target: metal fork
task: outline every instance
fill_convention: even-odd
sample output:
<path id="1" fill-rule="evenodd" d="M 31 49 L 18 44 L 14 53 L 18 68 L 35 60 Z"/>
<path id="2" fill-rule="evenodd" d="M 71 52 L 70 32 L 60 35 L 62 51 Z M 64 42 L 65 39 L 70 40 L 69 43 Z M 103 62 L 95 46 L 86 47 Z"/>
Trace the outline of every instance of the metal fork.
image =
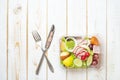
<path id="1" fill-rule="evenodd" d="M 45 54 L 47 51 L 45 51 L 42 47 L 41 38 L 38 32 L 37 31 L 33 31 L 32 34 L 35 41 L 35 42 L 39 44 L 41 49 L 43 52 L 43 53 L 38 66 L 36 72 L 37 76 L 38 75 L 41 65 L 43 61 L 44 57 L 45 56 L 48 66 L 52 73 L 53 72 L 54 72 L 52 64 L 50 62 Z"/>

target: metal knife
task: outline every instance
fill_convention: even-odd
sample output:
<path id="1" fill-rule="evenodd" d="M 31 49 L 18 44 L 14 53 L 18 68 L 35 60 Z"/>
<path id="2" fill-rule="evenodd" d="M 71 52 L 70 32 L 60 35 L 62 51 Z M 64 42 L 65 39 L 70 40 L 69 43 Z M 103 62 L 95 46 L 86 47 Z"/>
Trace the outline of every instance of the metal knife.
<path id="1" fill-rule="evenodd" d="M 54 36 L 55 28 L 53 24 L 51 28 L 51 29 L 47 38 L 45 46 L 45 50 L 42 49 L 43 53 L 39 63 L 38 67 L 36 71 L 36 74 L 40 73 L 39 72 L 39 70 L 42 64 L 44 57 L 44 55 L 47 61 L 48 65 L 48 66 L 52 73 L 53 72 L 54 74 L 54 69 L 52 65 L 51 66 L 51 62 L 50 64 L 47 57 L 45 54 L 49 48 L 53 39 L 53 34 Z"/>

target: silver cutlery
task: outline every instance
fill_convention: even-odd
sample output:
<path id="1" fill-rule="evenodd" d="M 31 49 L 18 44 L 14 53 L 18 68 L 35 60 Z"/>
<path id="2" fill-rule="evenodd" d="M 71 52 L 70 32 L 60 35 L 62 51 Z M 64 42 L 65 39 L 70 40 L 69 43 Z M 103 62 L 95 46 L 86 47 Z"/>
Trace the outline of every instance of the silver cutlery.
<path id="1" fill-rule="evenodd" d="M 51 29 L 47 38 L 45 48 L 44 50 L 41 46 L 41 49 L 43 52 L 42 56 L 38 65 L 37 70 L 36 68 L 36 73 L 38 76 L 40 68 L 42 64 L 44 57 L 45 56 L 48 66 L 52 73 L 53 71 L 54 73 L 54 69 L 52 65 L 45 54 L 49 48 L 52 41 L 55 29 L 54 25 L 52 25 Z M 40 44 L 42 47 L 41 42 L 41 38 L 38 32 L 37 31 L 33 31 L 32 34 L 35 41 L 36 42 Z"/>

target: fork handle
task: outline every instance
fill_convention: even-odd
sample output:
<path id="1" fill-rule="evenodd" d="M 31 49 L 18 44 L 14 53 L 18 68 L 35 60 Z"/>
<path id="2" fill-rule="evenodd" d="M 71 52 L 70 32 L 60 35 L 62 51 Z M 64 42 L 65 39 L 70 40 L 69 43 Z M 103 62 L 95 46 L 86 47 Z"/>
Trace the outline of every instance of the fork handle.
<path id="1" fill-rule="evenodd" d="M 44 57 L 44 53 L 46 52 L 44 52 L 41 57 L 40 60 L 40 61 L 36 70 L 36 75 L 40 74 L 39 73 L 39 69 L 40 71 L 41 65 L 42 64 Z"/>
<path id="2" fill-rule="evenodd" d="M 54 69 L 52 65 L 45 54 L 47 51 L 46 49 L 45 52 L 44 50 L 41 58 L 40 61 L 36 70 L 36 73 L 38 76 L 39 72 L 39 71 L 41 67 L 44 57 L 45 56 L 48 66 L 52 73 L 53 72 L 54 74 Z"/>

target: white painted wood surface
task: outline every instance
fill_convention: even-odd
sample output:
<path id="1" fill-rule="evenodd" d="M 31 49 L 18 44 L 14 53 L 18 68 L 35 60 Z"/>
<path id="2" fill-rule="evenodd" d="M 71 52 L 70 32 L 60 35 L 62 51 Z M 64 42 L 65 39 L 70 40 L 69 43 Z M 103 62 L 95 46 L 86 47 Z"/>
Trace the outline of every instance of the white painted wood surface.
<path id="1" fill-rule="evenodd" d="M 119 52 L 120 39 L 119 34 L 120 36 L 120 4 L 119 6 L 120 1 L 118 0 L 0 0 L 0 45 L 1 43 L 0 50 L 0 80 L 120 80 L 119 72 L 120 70 L 120 62 L 119 64 L 120 58 L 120 50 Z M 99 36 L 100 37 L 102 52 L 101 66 L 99 68 L 95 69 L 94 68 L 82 69 L 67 70 L 60 65 L 59 56 L 59 40 L 61 36 L 66 35 L 80 36 L 83 35 L 94 35 L 94 34 Z M 42 51 L 40 51 L 40 46 L 36 44 L 33 38 L 31 33 L 33 30 L 37 30 L 40 34 L 42 38 L 43 44 L 45 44 L 45 41 L 49 31 L 52 24 L 54 24 L 56 29 L 53 41 L 51 46 L 47 53 L 47 55 L 50 61 L 55 69 L 55 73 L 51 73 L 46 63 L 45 59 L 43 63 L 39 75 L 35 75 L 35 71 L 40 59 Z"/>

